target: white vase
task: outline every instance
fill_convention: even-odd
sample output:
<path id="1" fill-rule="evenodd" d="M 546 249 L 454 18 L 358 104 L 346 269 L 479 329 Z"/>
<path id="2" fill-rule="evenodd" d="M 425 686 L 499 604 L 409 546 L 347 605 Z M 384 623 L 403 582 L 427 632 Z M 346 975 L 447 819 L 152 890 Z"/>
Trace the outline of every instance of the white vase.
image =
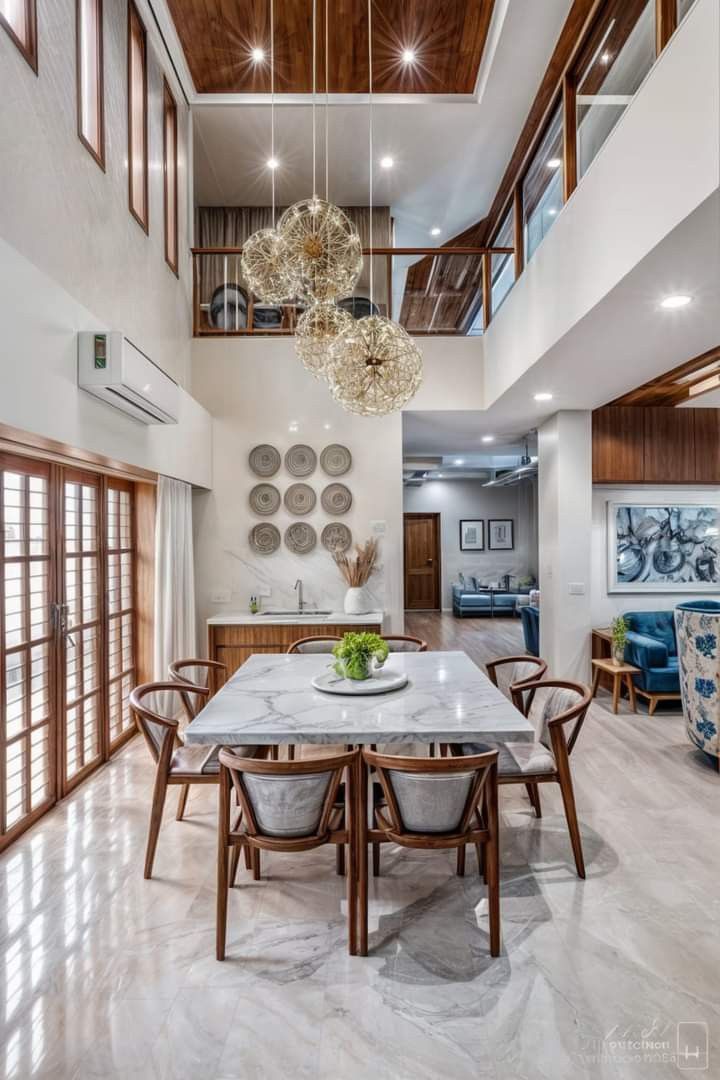
<path id="1" fill-rule="evenodd" d="M 364 615 L 370 612 L 369 600 L 365 588 L 361 586 L 348 588 L 344 600 L 344 612 L 348 615 Z"/>

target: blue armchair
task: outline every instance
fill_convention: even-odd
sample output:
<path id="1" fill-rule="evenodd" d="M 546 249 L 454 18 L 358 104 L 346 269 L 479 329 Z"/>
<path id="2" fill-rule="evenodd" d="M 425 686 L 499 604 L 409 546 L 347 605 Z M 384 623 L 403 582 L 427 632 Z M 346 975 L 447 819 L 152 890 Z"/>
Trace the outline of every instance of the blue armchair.
<path id="1" fill-rule="evenodd" d="M 623 613 L 629 628 L 624 656 L 626 661 L 641 669 L 633 678 L 637 693 L 649 701 L 649 716 L 654 713 L 658 700 L 679 700 L 680 696 L 678 653 L 673 611 L 641 611 Z"/>
<path id="2" fill-rule="evenodd" d="M 522 622 L 524 640 L 526 651 L 532 655 L 539 656 L 539 608 L 533 605 L 526 605 L 520 608 L 520 614 Z"/>

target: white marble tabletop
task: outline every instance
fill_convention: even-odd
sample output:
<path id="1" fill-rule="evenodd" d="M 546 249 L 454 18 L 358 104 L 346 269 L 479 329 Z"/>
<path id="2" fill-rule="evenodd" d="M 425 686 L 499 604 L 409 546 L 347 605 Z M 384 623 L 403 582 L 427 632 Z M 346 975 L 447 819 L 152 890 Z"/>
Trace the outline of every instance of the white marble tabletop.
<path id="1" fill-rule="evenodd" d="M 531 740 L 534 732 L 529 722 L 500 692 L 464 652 L 429 652 L 421 653 L 393 653 L 385 664 L 387 669 L 407 672 L 409 682 L 403 689 L 383 695 L 353 698 L 321 693 L 311 686 L 312 677 L 327 670 L 331 657 L 320 654 L 257 654 L 250 656 L 184 731 L 187 744 L 253 744 L 328 743 L 459 742 L 479 740 L 490 735 L 520 741 Z"/>

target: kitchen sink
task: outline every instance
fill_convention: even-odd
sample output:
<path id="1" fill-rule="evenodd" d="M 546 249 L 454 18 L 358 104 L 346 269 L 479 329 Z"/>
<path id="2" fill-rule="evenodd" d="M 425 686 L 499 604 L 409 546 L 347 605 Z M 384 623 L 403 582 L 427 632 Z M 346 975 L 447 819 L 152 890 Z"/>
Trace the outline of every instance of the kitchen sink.
<path id="1" fill-rule="evenodd" d="M 321 616 L 332 615 L 332 610 L 319 610 L 305 611 L 301 612 L 297 610 L 269 610 L 257 613 L 259 616 L 280 617 L 294 617 L 300 619 L 309 619 Z"/>

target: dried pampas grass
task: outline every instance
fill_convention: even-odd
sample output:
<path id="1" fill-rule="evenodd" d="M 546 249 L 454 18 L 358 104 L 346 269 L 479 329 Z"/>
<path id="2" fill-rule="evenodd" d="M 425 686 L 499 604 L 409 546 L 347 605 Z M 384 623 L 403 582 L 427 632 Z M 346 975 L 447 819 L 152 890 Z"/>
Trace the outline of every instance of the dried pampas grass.
<path id="1" fill-rule="evenodd" d="M 372 573 L 377 569 L 378 551 L 378 540 L 373 538 L 366 541 L 364 545 L 356 545 L 355 550 L 356 554 L 348 557 L 345 552 L 334 552 L 333 557 L 345 581 L 349 587 L 362 587 L 367 583 Z"/>

